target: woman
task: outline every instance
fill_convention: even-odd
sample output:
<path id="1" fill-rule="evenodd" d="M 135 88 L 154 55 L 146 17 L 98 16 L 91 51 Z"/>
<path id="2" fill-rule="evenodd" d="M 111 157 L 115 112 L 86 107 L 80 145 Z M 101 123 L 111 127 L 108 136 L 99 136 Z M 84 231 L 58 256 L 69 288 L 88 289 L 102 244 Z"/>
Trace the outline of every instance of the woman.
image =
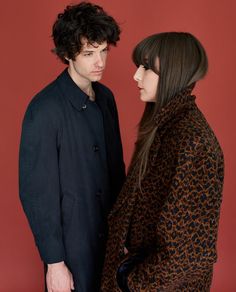
<path id="1" fill-rule="evenodd" d="M 191 95 L 192 90 L 197 82 L 204 77 L 207 71 L 208 63 L 205 51 L 200 43 L 192 34 L 185 33 L 168 32 L 149 36 L 137 45 L 133 53 L 133 60 L 138 68 L 134 76 L 140 90 L 140 99 L 147 103 L 140 122 L 137 142 L 128 173 L 127 180 L 109 217 L 109 236 L 101 289 L 108 292 L 125 291 L 168 291 L 181 292 L 190 291 L 209 292 L 212 278 L 213 265 L 216 261 L 216 241 L 222 193 L 224 164 L 222 151 L 214 134 L 195 102 L 195 96 Z"/>

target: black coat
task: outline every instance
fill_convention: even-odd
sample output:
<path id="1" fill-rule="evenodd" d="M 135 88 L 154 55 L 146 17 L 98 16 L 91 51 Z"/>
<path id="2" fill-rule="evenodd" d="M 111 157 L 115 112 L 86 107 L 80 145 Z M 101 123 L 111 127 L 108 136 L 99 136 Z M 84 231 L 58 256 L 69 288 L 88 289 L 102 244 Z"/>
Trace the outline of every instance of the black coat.
<path id="1" fill-rule="evenodd" d="M 103 262 L 107 229 L 106 218 L 122 186 L 125 176 L 125 172 L 117 111 L 113 95 L 108 88 L 97 82 L 93 83 L 93 87 L 96 97 L 96 102 L 90 101 L 88 96 L 72 81 L 66 69 L 58 78 L 34 97 L 28 107 L 23 121 L 20 151 L 20 196 L 23 207 L 29 221 L 41 258 L 45 264 L 65 261 L 73 275 L 76 291 L 97 291 L 99 286 L 100 273 Z"/>

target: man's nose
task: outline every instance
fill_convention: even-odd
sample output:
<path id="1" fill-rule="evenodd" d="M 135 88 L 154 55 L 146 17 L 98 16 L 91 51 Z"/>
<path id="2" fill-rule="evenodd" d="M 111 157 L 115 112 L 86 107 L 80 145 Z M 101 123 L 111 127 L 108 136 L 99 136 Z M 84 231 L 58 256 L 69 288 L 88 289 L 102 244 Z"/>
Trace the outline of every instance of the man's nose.
<path id="1" fill-rule="evenodd" d="M 96 65 L 99 67 L 103 67 L 104 65 L 104 61 L 101 55 L 99 54 L 97 57 L 96 61 Z"/>

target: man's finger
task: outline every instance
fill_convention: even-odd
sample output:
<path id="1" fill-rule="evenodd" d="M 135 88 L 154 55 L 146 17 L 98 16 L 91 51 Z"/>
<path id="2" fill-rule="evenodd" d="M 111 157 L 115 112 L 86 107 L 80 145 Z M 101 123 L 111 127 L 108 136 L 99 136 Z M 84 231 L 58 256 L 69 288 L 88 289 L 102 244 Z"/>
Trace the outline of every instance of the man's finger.
<path id="1" fill-rule="evenodd" d="M 72 290 L 76 289 L 74 287 L 74 283 L 72 275 L 71 278 L 71 290 Z"/>

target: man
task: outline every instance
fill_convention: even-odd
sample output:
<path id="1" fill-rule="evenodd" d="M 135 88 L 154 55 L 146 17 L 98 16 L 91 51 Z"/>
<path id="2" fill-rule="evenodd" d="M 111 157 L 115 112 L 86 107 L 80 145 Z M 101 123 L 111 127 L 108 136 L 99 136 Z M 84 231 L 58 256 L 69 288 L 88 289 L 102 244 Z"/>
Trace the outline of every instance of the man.
<path id="1" fill-rule="evenodd" d="M 46 268 L 46 283 L 48 292 L 68 292 L 72 290 L 91 292 L 99 291 L 101 273 L 104 257 L 107 229 L 106 218 L 122 186 L 125 176 L 122 149 L 117 112 L 114 98 L 110 90 L 99 82 L 105 67 L 109 45 L 115 45 L 119 38 L 120 30 L 114 19 L 105 13 L 101 7 L 89 3 L 83 2 L 77 5 L 67 6 L 63 14 L 59 14 L 53 28 L 54 51 L 57 55 L 68 67 L 58 78 L 35 96 L 28 107 L 23 121 L 20 151 L 20 197 L 42 259 Z"/>

